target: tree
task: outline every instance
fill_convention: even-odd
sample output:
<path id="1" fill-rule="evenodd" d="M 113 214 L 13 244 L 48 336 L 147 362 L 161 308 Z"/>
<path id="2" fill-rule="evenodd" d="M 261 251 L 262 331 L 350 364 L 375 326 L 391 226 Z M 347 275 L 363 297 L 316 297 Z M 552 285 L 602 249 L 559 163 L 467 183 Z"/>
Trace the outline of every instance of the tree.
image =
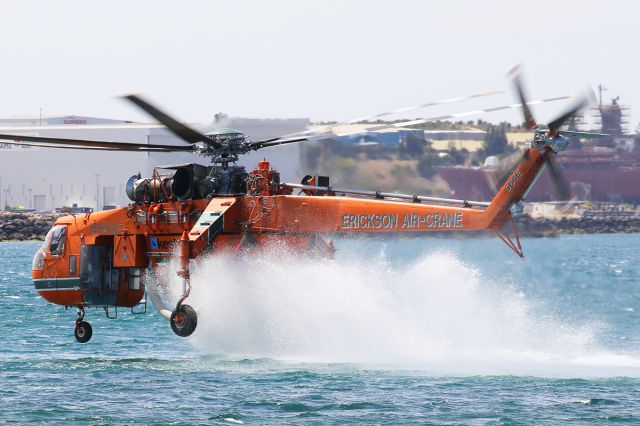
<path id="1" fill-rule="evenodd" d="M 398 152 L 401 159 L 413 158 L 417 158 L 421 157 L 424 152 L 425 148 L 425 142 L 424 138 L 417 137 L 412 134 L 407 132 L 405 136 L 401 138 L 400 142 L 398 145 Z"/>
<path id="2" fill-rule="evenodd" d="M 444 153 L 438 153 L 434 151 L 424 153 L 417 165 L 417 169 L 421 176 L 426 178 L 430 178 L 435 175 L 435 171 L 434 166 L 443 165 L 447 165 L 451 164 L 451 158 L 448 154 Z"/>
<path id="3" fill-rule="evenodd" d="M 483 141 L 483 148 L 486 156 L 503 154 L 510 151 L 510 147 L 506 135 L 506 123 L 502 123 L 498 125 L 490 125 L 488 128 Z"/>
<path id="4" fill-rule="evenodd" d="M 460 165 L 464 164 L 470 152 L 465 148 L 459 150 L 454 146 L 448 150 L 448 154 L 450 158 L 450 162 L 455 165 Z"/>

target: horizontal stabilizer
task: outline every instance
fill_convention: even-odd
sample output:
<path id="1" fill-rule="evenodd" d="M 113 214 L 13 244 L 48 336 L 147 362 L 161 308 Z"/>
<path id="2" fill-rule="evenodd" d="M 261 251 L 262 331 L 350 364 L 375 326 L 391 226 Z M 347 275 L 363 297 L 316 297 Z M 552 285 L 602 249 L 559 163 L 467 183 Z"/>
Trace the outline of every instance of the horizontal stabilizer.
<path id="1" fill-rule="evenodd" d="M 599 138 L 606 137 L 610 136 L 610 135 L 602 133 L 593 132 L 571 131 L 560 130 L 557 133 L 563 136 L 567 137 L 590 138 Z"/>

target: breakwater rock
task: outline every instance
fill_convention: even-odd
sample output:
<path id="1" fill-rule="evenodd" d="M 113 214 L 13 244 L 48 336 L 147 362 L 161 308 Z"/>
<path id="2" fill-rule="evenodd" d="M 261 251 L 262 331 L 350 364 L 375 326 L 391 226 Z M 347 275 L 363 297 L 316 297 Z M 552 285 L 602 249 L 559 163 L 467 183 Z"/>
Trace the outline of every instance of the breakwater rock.
<path id="1" fill-rule="evenodd" d="M 557 219 L 539 218 L 533 218 L 527 215 L 524 215 L 516 219 L 518 230 L 521 235 L 527 236 L 540 237 L 552 236 L 559 234 L 581 234 L 604 233 L 636 233 L 640 232 L 640 217 L 623 217 L 580 217 L 576 218 L 566 217 Z"/>
<path id="2" fill-rule="evenodd" d="M 43 240 L 59 215 L 34 213 L 19 213 L 0 211 L 0 241 L 6 241 L 17 240 L 21 241 L 28 240 Z"/>

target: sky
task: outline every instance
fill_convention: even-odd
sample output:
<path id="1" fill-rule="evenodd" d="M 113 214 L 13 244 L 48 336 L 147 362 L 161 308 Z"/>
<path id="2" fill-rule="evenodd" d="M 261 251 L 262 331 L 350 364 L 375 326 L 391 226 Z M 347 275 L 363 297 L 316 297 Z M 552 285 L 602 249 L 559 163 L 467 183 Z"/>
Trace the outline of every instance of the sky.
<path id="1" fill-rule="evenodd" d="M 510 87 L 505 73 L 516 64 L 522 63 L 531 99 L 571 94 L 601 83 L 607 86 L 606 99 L 619 94 L 622 103 L 630 107 L 629 130 L 634 130 L 640 120 L 639 56 L 638 52 L 640 3 L 629 1 L 455 1 L 336 1 L 332 0 L 218 1 L 113 0 L 104 2 L 5 0 L 2 7 L 1 41 L 0 116 L 49 114 L 73 114 L 148 121 L 147 117 L 117 97 L 125 93 L 141 93 L 181 119 L 190 122 L 210 122 L 216 112 L 248 117 L 308 117 L 314 120 L 345 120 L 414 104 Z M 516 102 L 512 92 L 500 96 L 408 114 L 412 117 L 453 113 Z M 569 105 L 553 104 L 534 109 L 539 122 L 551 119 Z M 514 112 L 474 117 L 494 121 L 521 121 L 519 113 Z"/>

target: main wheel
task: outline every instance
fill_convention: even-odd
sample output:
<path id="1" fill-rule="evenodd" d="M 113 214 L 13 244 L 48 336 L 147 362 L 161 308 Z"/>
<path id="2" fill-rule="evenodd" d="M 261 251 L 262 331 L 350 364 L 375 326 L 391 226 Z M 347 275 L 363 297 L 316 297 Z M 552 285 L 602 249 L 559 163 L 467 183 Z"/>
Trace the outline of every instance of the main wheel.
<path id="1" fill-rule="evenodd" d="M 74 333 L 77 341 L 81 343 L 86 343 L 91 339 L 92 335 L 92 327 L 88 322 L 82 321 L 77 324 L 76 325 Z"/>
<path id="2" fill-rule="evenodd" d="M 186 337 L 190 335 L 195 331 L 197 324 L 197 315 L 194 309 L 190 305 L 181 304 L 179 309 L 172 312 L 170 319 L 171 328 L 175 334 L 182 337 Z"/>

